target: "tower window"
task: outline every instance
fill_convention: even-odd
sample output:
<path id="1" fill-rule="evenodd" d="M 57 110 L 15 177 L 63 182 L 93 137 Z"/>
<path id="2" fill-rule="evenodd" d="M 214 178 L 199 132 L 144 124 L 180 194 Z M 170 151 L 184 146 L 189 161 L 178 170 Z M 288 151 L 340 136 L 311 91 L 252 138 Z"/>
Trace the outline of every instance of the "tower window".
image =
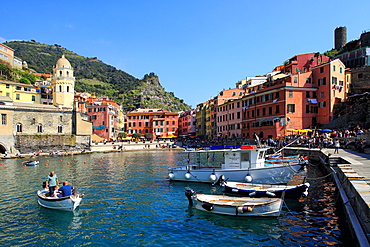
<path id="1" fill-rule="evenodd" d="M 37 127 L 37 131 L 38 133 L 42 133 L 43 131 L 42 125 L 40 123 Z"/>
<path id="2" fill-rule="evenodd" d="M 69 86 L 67 86 L 67 92 L 69 92 Z"/>
<path id="3" fill-rule="evenodd" d="M 62 92 L 62 86 L 60 84 L 59 88 L 59 92 Z"/>
<path id="4" fill-rule="evenodd" d="M 19 122 L 16 126 L 16 132 L 22 132 L 22 124 L 20 123 Z"/>
<path id="5" fill-rule="evenodd" d="M 59 71 L 59 74 L 61 78 L 62 76 L 62 71 Z"/>

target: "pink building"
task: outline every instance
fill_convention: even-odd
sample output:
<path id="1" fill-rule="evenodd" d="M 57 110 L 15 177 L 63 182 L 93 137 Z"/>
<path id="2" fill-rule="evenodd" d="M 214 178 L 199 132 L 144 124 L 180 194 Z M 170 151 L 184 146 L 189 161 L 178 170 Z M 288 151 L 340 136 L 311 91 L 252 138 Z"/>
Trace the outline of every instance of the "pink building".
<path id="1" fill-rule="evenodd" d="M 191 110 L 190 111 L 186 111 L 181 114 L 180 115 L 178 121 L 179 128 L 178 130 L 179 136 L 195 136 L 196 134 L 196 116 L 195 111 Z"/>

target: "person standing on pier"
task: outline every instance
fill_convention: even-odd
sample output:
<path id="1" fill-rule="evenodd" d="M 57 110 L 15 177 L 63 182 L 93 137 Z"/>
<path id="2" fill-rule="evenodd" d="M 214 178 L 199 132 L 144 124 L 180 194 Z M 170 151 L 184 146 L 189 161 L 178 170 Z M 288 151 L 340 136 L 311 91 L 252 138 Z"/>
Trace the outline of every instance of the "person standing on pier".
<path id="1" fill-rule="evenodd" d="M 338 139 L 337 138 L 334 142 L 334 146 L 335 150 L 334 149 L 334 154 L 337 153 L 338 155 L 339 151 L 340 143 Z"/>

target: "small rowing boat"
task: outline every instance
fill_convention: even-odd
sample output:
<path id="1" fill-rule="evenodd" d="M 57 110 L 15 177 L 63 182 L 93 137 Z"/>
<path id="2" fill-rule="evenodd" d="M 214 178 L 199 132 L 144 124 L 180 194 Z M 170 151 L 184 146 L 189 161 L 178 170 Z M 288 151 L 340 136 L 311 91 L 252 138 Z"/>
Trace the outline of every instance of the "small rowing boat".
<path id="1" fill-rule="evenodd" d="M 41 206 L 49 209 L 53 209 L 65 211 L 73 211 L 79 206 L 82 199 L 84 195 L 79 193 L 74 193 L 73 195 L 64 197 L 50 197 L 49 194 L 49 190 L 45 188 L 43 188 L 37 192 L 39 206 L 40 204 Z"/>
<path id="2" fill-rule="evenodd" d="M 23 161 L 22 164 L 26 166 L 37 166 L 39 163 L 39 161 L 35 160 L 31 161 L 33 160 L 25 160 L 27 161 Z"/>
<path id="3" fill-rule="evenodd" d="M 194 207 L 199 210 L 217 214 L 237 216 L 244 216 L 242 217 L 250 216 L 261 216 L 265 217 L 270 216 L 275 217 L 279 216 L 282 208 L 283 200 L 282 198 L 262 198 L 240 197 L 233 197 L 222 195 L 215 195 L 197 194 L 192 190 L 186 190 L 185 194 L 189 201 L 189 205 L 193 207 L 193 199 L 196 203 Z"/>
<path id="4" fill-rule="evenodd" d="M 243 183 L 235 182 L 231 182 L 225 181 L 220 184 L 224 187 L 224 192 L 228 194 L 250 197 L 274 197 L 278 198 L 282 197 L 283 193 L 285 193 L 284 198 L 297 199 L 304 197 L 308 195 L 308 189 L 311 184 L 307 183 L 296 185 L 282 185 L 260 184 Z"/>

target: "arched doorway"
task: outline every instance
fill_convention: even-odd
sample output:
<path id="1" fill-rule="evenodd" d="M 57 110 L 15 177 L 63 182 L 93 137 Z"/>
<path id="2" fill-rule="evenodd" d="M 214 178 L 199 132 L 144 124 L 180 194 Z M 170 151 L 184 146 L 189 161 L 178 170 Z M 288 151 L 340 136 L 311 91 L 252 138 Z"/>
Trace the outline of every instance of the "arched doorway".
<path id="1" fill-rule="evenodd" d="M 1 154 L 5 154 L 6 150 L 6 148 L 2 145 L 0 143 L 0 152 Z"/>

